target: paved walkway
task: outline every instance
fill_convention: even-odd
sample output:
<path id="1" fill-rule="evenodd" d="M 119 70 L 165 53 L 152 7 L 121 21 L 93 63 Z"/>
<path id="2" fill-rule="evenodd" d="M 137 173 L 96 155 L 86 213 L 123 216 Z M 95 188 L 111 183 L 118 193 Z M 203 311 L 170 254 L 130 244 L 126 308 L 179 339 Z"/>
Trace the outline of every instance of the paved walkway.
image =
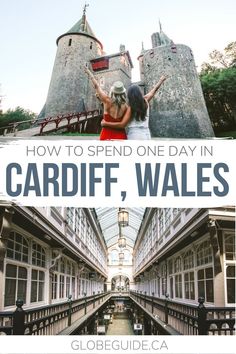
<path id="1" fill-rule="evenodd" d="M 118 313 L 114 314 L 113 323 L 111 324 L 109 324 L 108 329 L 106 335 L 134 335 L 134 333 L 131 325 L 125 312 L 123 313 Z"/>

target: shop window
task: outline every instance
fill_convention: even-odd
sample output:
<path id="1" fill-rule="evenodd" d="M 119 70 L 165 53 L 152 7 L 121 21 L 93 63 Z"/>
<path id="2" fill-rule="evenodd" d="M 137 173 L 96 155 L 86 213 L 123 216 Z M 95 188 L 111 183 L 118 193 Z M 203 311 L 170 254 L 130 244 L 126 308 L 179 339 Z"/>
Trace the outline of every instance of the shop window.
<path id="1" fill-rule="evenodd" d="M 43 301 L 44 299 L 44 291 L 45 279 L 45 275 L 43 271 L 32 269 L 31 278 L 31 302 L 36 302 Z"/>
<path id="2" fill-rule="evenodd" d="M 11 232 L 7 243 L 7 252 L 6 254 L 8 258 L 16 260 L 22 262 L 28 263 L 28 243 L 24 237 L 18 233 L 16 232 Z"/>
<path id="3" fill-rule="evenodd" d="M 188 299 L 194 300 L 195 299 L 195 295 L 194 278 L 194 272 L 184 273 L 184 284 L 185 294 L 185 298 Z"/>
<path id="4" fill-rule="evenodd" d="M 161 279 L 162 293 L 163 297 L 166 293 L 166 278 L 162 277 Z"/>
<path id="5" fill-rule="evenodd" d="M 157 292 L 159 298 L 160 296 L 160 279 L 158 276 L 157 283 Z"/>
<path id="6" fill-rule="evenodd" d="M 228 265 L 226 269 L 226 273 L 227 289 L 227 303 L 231 304 L 234 303 L 235 303 L 235 265 Z"/>
<path id="7" fill-rule="evenodd" d="M 163 234 L 164 230 L 164 214 L 163 209 L 160 209 L 159 212 L 158 217 L 158 221 L 159 235 L 161 236 Z"/>
<path id="8" fill-rule="evenodd" d="M 69 295 L 71 295 L 70 291 L 71 289 L 71 279 L 68 275 L 66 278 L 66 296 L 68 299 Z"/>
<path id="9" fill-rule="evenodd" d="M 169 275 L 173 274 L 173 263 L 172 259 L 168 261 L 168 271 Z"/>
<path id="10" fill-rule="evenodd" d="M 74 231 L 79 234 L 80 232 L 80 237 L 82 237 L 83 238 L 85 230 L 85 220 L 84 222 L 85 217 L 82 212 L 81 208 L 66 207 L 66 220 L 68 224 L 73 230 Z"/>
<path id="11" fill-rule="evenodd" d="M 7 306 L 15 306 L 16 300 L 21 299 L 25 303 L 26 303 L 26 299 L 27 277 L 27 270 L 26 268 L 10 264 L 7 264 L 6 267 L 5 291 L 5 296 L 4 305 Z"/>
<path id="12" fill-rule="evenodd" d="M 182 298 L 182 274 L 177 274 L 179 275 L 175 275 L 175 297 L 178 298 Z"/>
<path id="13" fill-rule="evenodd" d="M 162 289 L 161 294 L 164 296 L 165 295 L 167 291 L 166 286 L 166 264 L 162 264 L 161 269 L 161 283 Z"/>
<path id="14" fill-rule="evenodd" d="M 59 285 L 59 298 L 64 298 L 64 293 L 65 283 L 65 279 L 64 275 L 60 275 L 59 280 L 60 280 Z"/>
<path id="15" fill-rule="evenodd" d="M 174 272 L 177 273 L 181 271 L 182 271 L 182 260 L 180 256 L 176 258 L 174 264 Z"/>
<path id="16" fill-rule="evenodd" d="M 83 241 L 86 233 L 86 221 L 85 223 L 86 219 L 86 216 L 85 216 L 83 211 L 81 211 L 81 232 L 80 236 Z"/>
<path id="17" fill-rule="evenodd" d="M 56 299 L 57 297 L 57 288 L 58 280 L 58 276 L 57 274 L 53 274 L 52 277 L 52 292 L 51 297 L 52 299 Z"/>
<path id="18" fill-rule="evenodd" d="M 73 262 L 71 265 L 71 274 L 74 275 L 75 275 L 75 266 Z"/>
<path id="19" fill-rule="evenodd" d="M 75 218 L 74 231 L 77 233 L 79 233 L 80 229 L 81 219 L 81 210 L 80 208 L 76 208 L 74 212 L 75 214 Z"/>
<path id="20" fill-rule="evenodd" d="M 187 252 L 186 253 L 184 256 L 183 260 L 184 270 L 186 270 L 190 269 L 194 267 L 194 255 L 192 251 L 191 250 Z"/>
<path id="21" fill-rule="evenodd" d="M 66 261 L 66 274 L 71 274 L 71 263 L 68 261 Z"/>
<path id="22" fill-rule="evenodd" d="M 72 299 L 75 299 L 75 283 L 76 285 L 75 281 L 75 277 L 72 277 L 72 284 L 71 291 Z"/>
<path id="23" fill-rule="evenodd" d="M 207 264 L 212 262 L 212 248 L 210 242 L 211 241 L 203 241 L 205 242 L 201 243 L 197 249 L 197 266 L 199 266 Z"/>
<path id="24" fill-rule="evenodd" d="M 213 278 L 213 268 L 211 267 L 203 269 L 199 270 L 198 270 L 197 274 L 198 286 L 198 297 L 204 297 L 205 301 L 208 302 L 214 302 L 214 297 Z"/>
<path id="25" fill-rule="evenodd" d="M 234 260 L 236 259 L 235 254 L 235 238 L 233 234 L 229 234 L 224 237 L 225 250 L 225 256 L 226 260 Z"/>
<path id="26" fill-rule="evenodd" d="M 65 273 L 66 265 L 65 259 L 64 258 L 60 258 L 60 262 L 59 260 L 60 264 L 60 271 L 61 273 Z"/>
<path id="27" fill-rule="evenodd" d="M 166 230 L 171 223 L 172 217 L 172 209 L 170 208 L 166 208 L 165 207 L 164 212 L 165 228 Z"/>
<path id="28" fill-rule="evenodd" d="M 170 294 L 169 294 L 171 299 L 173 299 L 174 295 L 173 283 L 174 285 L 173 277 L 170 277 Z"/>
<path id="29" fill-rule="evenodd" d="M 66 220 L 69 226 L 73 229 L 74 224 L 74 220 L 75 208 L 71 207 L 67 207 L 66 210 Z"/>

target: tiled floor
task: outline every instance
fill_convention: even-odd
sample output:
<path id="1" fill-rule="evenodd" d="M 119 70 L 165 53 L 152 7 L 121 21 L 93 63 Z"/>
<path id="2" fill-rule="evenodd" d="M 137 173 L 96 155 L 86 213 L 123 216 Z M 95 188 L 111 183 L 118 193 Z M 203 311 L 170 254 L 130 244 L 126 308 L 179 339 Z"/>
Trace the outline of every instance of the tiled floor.
<path id="1" fill-rule="evenodd" d="M 108 329 L 106 335 L 132 335 L 134 334 L 133 331 L 130 321 L 129 322 L 128 318 L 125 313 L 114 314 L 113 323 L 111 324 L 109 324 Z"/>

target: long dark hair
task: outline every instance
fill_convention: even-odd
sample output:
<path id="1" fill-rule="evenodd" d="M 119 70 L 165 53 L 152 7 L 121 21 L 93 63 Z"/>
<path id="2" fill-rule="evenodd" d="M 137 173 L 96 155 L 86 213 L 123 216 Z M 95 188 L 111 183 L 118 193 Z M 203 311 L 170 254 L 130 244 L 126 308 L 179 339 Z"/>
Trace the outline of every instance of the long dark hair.
<path id="1" fill-rule="evenodd" d="M 136 120 L 139 121 L 144 121 L 146 118 L 147 108 L 147 103 L 144 98 L 140 88 L 138 85 L 132 85 L 128 90 L 127 97 L 128 95 L 129 105 L 131 108 L 131 117 Z"/>

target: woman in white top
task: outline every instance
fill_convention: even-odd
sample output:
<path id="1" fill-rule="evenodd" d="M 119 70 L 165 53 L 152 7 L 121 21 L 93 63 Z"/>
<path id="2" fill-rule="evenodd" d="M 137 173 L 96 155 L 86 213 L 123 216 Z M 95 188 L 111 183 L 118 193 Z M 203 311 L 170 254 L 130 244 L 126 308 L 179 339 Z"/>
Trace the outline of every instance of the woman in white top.
<path id="1" fill-rule="evenodd" d="M 121 129 L 126 128 L 127 136 L 128 140 L 144 140 L 151 139 L 151 136 L 149 128 L 149 102 L 153 97 L 167 77 L 163 75 L 158 82 L 149 93 L 143 96 L 139 86 L 137 85 L 132 85 L 128 90 L 127 97 L 128 95 L 129 106 L 121 122 L 107 122 L 103 120 L 100 124 L 104 127 L 108 127 L 117 129 Z"/>

